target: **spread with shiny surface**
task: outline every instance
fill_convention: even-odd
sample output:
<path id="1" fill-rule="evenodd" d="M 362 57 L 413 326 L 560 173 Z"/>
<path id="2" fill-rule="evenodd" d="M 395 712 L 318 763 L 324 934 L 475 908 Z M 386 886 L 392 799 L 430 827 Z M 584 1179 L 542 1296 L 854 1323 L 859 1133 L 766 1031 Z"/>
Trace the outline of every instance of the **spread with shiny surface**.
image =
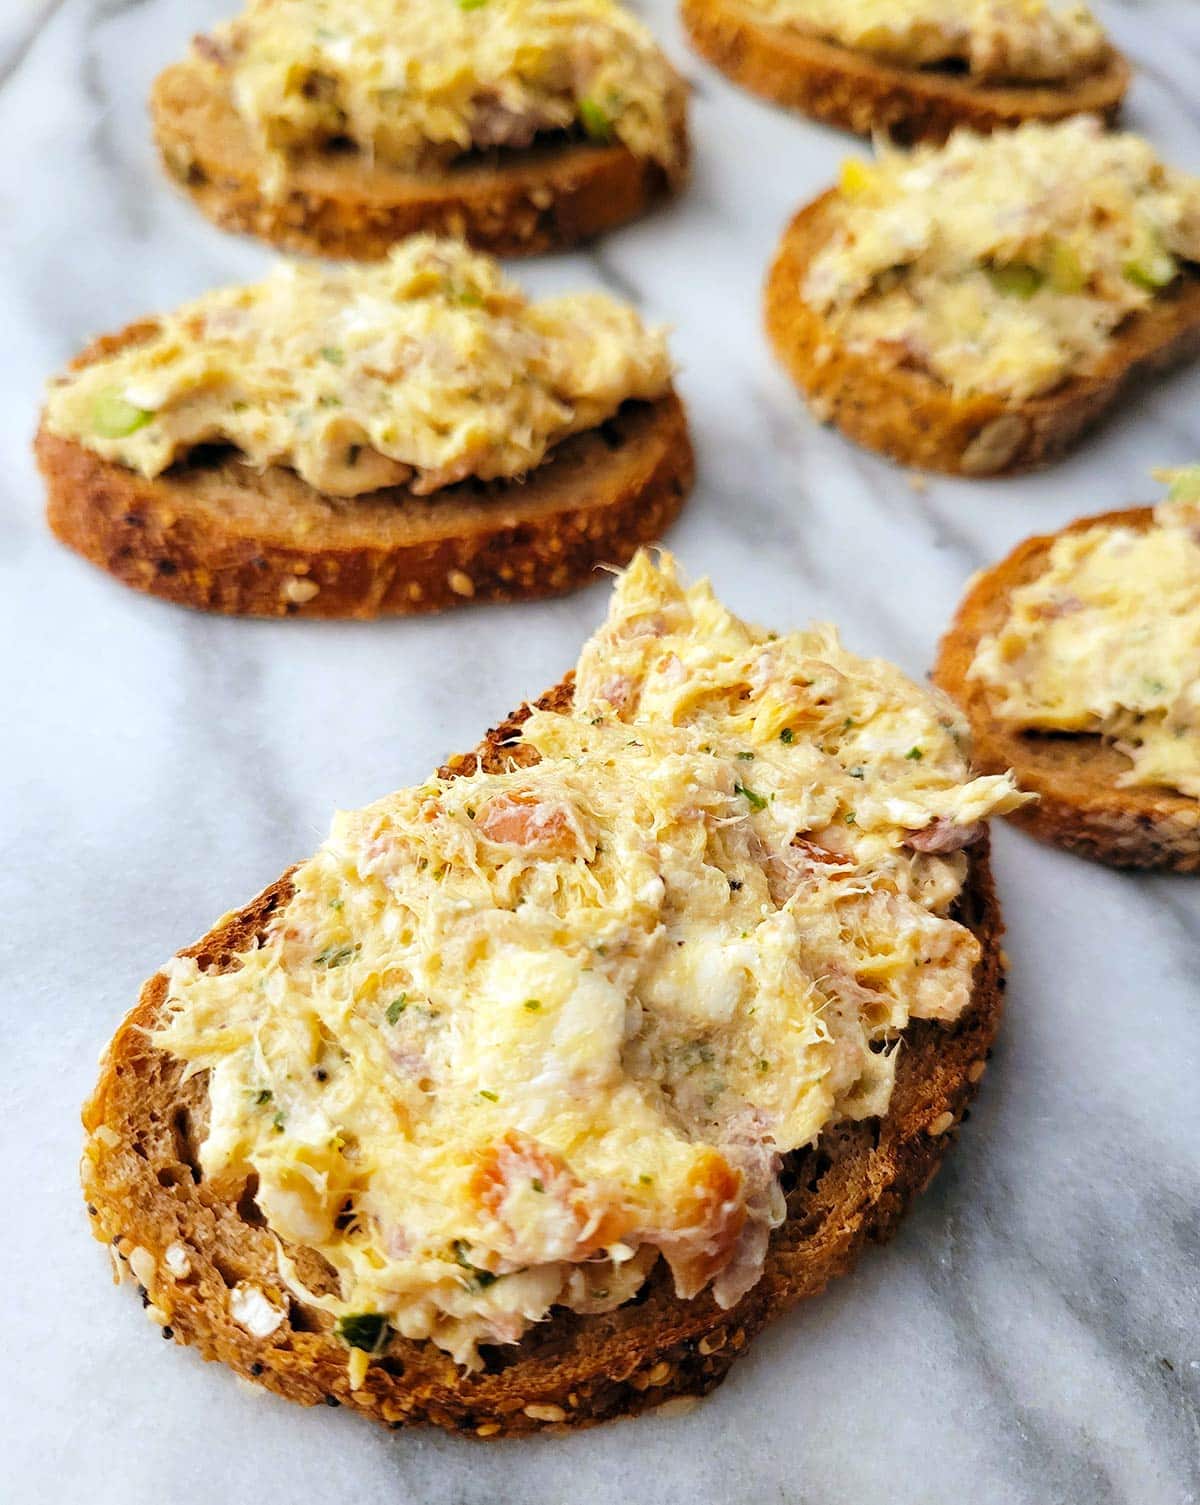
<path id="1" fill-rule="evenodd" d="M 385 486 L 405 485 L 422 495 L 473 475 L 483 480 L 518 476 L 538 465 L 561 439 L 605 422 L 627 400 L 656 400 L 670 389 L 671 368 L 663 332 L 644 327 L 633 309 L 600 293 L 568 295 L 530 302 L 491 260 L 456 243 L 423 236 L 405 241 L 379 266 L 327 270 L 312 264 L 281 263 L 261 284 L 217 290 L 158 320 L 150 336 L 63 376 L 50 386 L 46 427 L 150 478 L 201 445 L 231 443 L 252 466 L 289 465 L 309 484 L 329 495 L 354 496 Z"/>
<path id="2" fill-rule="evenodd" d="M 1066 82 L 1099 66 L 1110 52 L 1104 34 L 1086 5 L 1049 0 L 855 0 L 747 0 L 754 9 L 764 11 L 769 21 L 905 66 L 917 68 L 953 64 L 965 66 L 970 76 L 980 82 Z"/>
<path id="3" fill-rule="evenodd" d="M 1031 124 L 985 137 L 959 130 L 944 147 L 884 152 L 872 165 L 850 160 L 844 167 L 840 192 L 830 203 L 831 235 L 811 264 L 800 293 L 845 344 L 892 366 L 923 369 L 959 395 L 988 392 L 1017 402 L 1048 392 L 1102 358 L 1122 323 L 1168 293 L 1186 264 L 1200 260 L 1200 180 L 1165 167 L 1146 140 L 1131 134 L 1108 134 L 1090 117 L 1053 125 Z"/>
<path id="4" fill-rule="evenodd" d="M 629 1300 L 662 1257 L 682 1298 L 708 1288 L 727 1307 L 759 1279 L 770 1231 L 784 1219 L 780 1156 L 813 1142 L 828 1124 L 887 1112 L 900 1033 L 912 1018 L 953 1020 L 969 1005 L 979 942 L 951 916 L 981 819 L 1023 803 L 1009 776 L 971 779 L 963 723 L 948 702 L 883 663 L 848 654 L 828 627 L 776 638 L 730 616 L 704 583 L 685 591 L 670 560 L 640 555 L 618 584 L 608 620 L 582 651 L 570 709 L 533 713 L 521 733 L 537 764 L 430 781 L 336 819 L 330 840 L 293 874 L 294 895 L 232 972 L 205 974 L 193 959 L 173 959 L 156 1043 L 208 1078 L 209 1125 L 199 1156 L 205 1175 L 233 1195 L 252 1176 L 266 1225 L 283 1240 L 317 1249 L 338 1279 L 334 1292 L 306 1292 L 282 1245 L 279 1266 L 297 1294 L 328 1309 L 351 1346 L 373 1348 L 389 1327 L 476 1364 L 478 1343 L 514 1342 L 555 1306 L 600 1313 Z"/>
<path id="5" fill-rule="evenodd" d="M 525 149 L 540 137 L 571 130 L 601 141 L 614 139 L 673 174 L 681 168 L 674 118 L 679 106 L 679 82 L 645 26 L 612 0 L 355 0 L 251 0 L 242 16 L 196 42 L 196 65 L 213 71 L 215 86 L 228 86 L 236 109 L 275 165 L 280 188 L 291 151 L 352 144 L 378 161 L 414 172 L 444 166 L 469 153 L 494 148 Z"/>
<path id="6" fill-rule="evenodd" d="M 1182 472 L 1148 530 L 1108 523 L 1057 537 L 1037 578 L 1013 591 L 1003 626 L 981 639 L 969 675 L 989 690 L 990 711 L 999 720 L 1020 730 L 1100 735 L 1129 758 L 1132 767 L 1117 780 L 1120 786 L 1161 785 L 1200 798 L 1200 469 Z"/>

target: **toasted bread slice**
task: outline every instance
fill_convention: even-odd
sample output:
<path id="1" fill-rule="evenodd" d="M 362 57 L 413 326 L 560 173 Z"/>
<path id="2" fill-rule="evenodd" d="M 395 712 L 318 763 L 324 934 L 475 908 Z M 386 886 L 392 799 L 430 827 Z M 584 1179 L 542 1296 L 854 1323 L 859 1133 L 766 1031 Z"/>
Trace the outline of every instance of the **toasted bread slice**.
<path id="1" fill-rule="evenodd" d="M 657 540 L 677 515 L 693 479 L 693 457 L 683 405 L 672 391 L 656 402 L 628 402 L 603 426 L 567 438 L 524 480 L 466 481 L 421 498 L 396 487 L 353 498 L 328 497 L 282 466 L 258 473 L 225 450 L 190 459 L 152 480 L 102 458 L 82 444 L 39 429 L 34 448 L 48 488 L 48 521 L 58 539 L 129 586 L 182 605 L 231 615 L 361 618 L 437 611 L 469 600 L 502 601 L 562 593 L 587 582 L 598 563 L 626 563 L 640 545 Z M 97 341 L 73 363 L 76 369 L 154 331 L 150 321 Z"/>
<path id="2" fill-rule="evenodd" d="M 1200 802 L 1171 789 L 1151 786 L 1118 787 L 1117 778 L 1131 766 L 1128 759 L 1097 735 L 1027 732 L 1007 726 L 994 716 L 988 687 L 967 677 L 981 638 L 999 628 L 1008 614 L 1012 592 L 1042 574 L 1056 537 L 1106 524 L 1146 530 L 1155 520 L 1153 508 L 1138 508 L 1081 518 L 1058 533 L 1025 539 L 1006 559 L 974 580 L 942 644 L 933 678 L 964 710 L 972 728 L 974 759 L 985 773 L 1013 769 L 1020 787 L 1040 797 L 1009 817 L 1042 839 L 1116 867 L 1164 868 L 1182 872 L 1200 872 Z"/>
<path id="3" fill-rule="evenodd" d="M 1102 67 L 1069 84 L 980 84 L 955 71 L 899 66 L 785 26 L 769 24 L 740 0 L 681 0 L 681 18 L 697 50 L 730 78 L 754 93 L 823 122 L 864 135 L 883 132 L 904 143 L 942 141 L 960 124 L 985 132 L 1031 120 L 1049 122 L 1080 113 L 1098 114 L 1111 123 L 1117 119 L 1130 79 L 1129 64 L 1113 50 Z"/>
<path id="4" fill-rule="evenodd" d="M 1103 358 L 1049 393 L 1014 403 L 989 393 L 958 397 L 943 382 L 923 371 L 884 363 L 869 349 L 854 349 L 841 342 L 820 313 L 804 302 L 801 292 L 810 264 L 828 238 L 838 191 L 834 188 L 803 208 L 788 225 L 769 273 L 765 293 L 765 324 L 775 351 L 821 421 L 833 424 L 852 440 L 907 466 L 967 476 L 1013 474 L 1057 461 L 1130 390 L 1155 373 L 1185 362 L 1200 353 L 1200 272 L 1187 265 L 1174 285 L 1117 329 Z"/>
<path id="5" fill-rule="evenodd" d="M 332 1333 L 332 1318 L 295 1300 L 279 1280 L 275 1243 L 254 1203 L 252 1185 L 232 1201 L 206 1182 L 197 1161 L 208 1113 L 205 1076 L 183 1080 L 181 1063 L 155 1048 L 147 1036 L 167 996 L 162 973 L 149 980 L 107 1051 L 97 1089 L 82 1115 L 89 1132 L 81 1173 L 94 1235 L 114 1248 L 119 1273 L 131 1267 L 154 1319 L 166 1333 L 282 1395 L 309 1405 L 346 1403 L 392 1426 L 421 1422 L 480 1436 L 591 1424 L 712 1390 L 763 1323 L 850 1269 L 864 1243 L 888 1239 L 910 1199 L 933 1177 L 982 1075 L 1002 1008 L 1001 922 L 984 840 L 971 849 L 970 876 L 956 913 L 982 943 L 971 1005 L 952 1027 L 919 1021 L 905 1031 L 890 1110 L 883 1120 L 841 1124 L 822 1135 L 816 1147 L 789 1157 L 784 1179 L 789 1219 L 773 1235 L 763 1278 L 734 1308 L 723 1312 L 708 1294 L 680 1301 L 661 1263 L 634 1301 L 604 1316 L 558 1311 L 513 1347 L 487 1349 L 485 1370 L 466 1374 L 438 1347 L 393 1336 L 356 1390 L 349 1387 L 346 1348 Z M 186 952 L 207 968 L 228 970 L 291 894 L 288 873 Z M 526 706 L 488 736 L 477 752 L 450 761 L 445 776 L 533 761 L 536 755 L 518 740 Z M 266 1338 L 256 1338 L 230 1316 L 229 1291 L 243 1281 L 252 1282 L 289 1316 Z M 570 704 L 570 676 L 538 703 L 553 710 Z M 300 1250 L 298 1267 L 312 1290 L 324 1288 L 320 1270 Z"/>
<path id="6" fill-rule="evenodd" d="M 506 258 L 569 248 L 640 216 L 683 182 L 686 166 L 671 180 L 659 163 L 636 156 L 624 145 L 564 139 L 529 148 L 479 154 L 443 172 L 417 175 L 372 162 L 363 154 L 345 150 L 315 151 L 293 163 L 283 194 L 270 196 L 263 186 L 271 168 L 238 115 L 227 92 L 214 93 L 203 71 L 187 61 L 169 67 L 156 81 L 150 102 L 156 137 L 165 166 L 207 216 L 224 229 L 250 233 L 284 249 L 345 259 L 379 259 L 403 236 L 423 230 L 463 238 L 477 248 Z M 685 89 L 680 80 L 674 106 L 674 132 L 681 164 L 686 164 Z"/>

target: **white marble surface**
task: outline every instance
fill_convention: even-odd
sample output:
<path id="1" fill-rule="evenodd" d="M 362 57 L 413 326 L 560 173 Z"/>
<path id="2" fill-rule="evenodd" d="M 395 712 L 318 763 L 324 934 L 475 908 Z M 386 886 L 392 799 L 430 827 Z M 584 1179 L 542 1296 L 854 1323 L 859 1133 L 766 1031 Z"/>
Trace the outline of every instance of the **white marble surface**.
<path id="1" fill-rule="evenodd" d="M 771 1330 L 715 1396 L 685 1419 L 649 1419 L 572 1437 L 482 1447 L 422 1433 L 388 1435 L 342 1412 L 294 1410 L 158 1338 L 89 1238 L 76 1183 L 78 1105 L 92 1083 L 97 1053 L 142 980 L 175 948 L 315 846 L 335 805 L 356 804 L 415 779 L 569 664 L 605 605 L 604 586 L 555 604 L 467 610 L 436 620 L 348 626 L 209 620 L 134 596 L 59 549 L 47 535 L 29 449 L 41 381 L 93 333 L 263 266 L 264 252 L 209 229 L 157 174 L 143 104 L 152 75 L 228 5 L 213 0 L 5 0 L 0 26 L 0 436 L 3 848 L 2 1148 L 0 1495 L 6 1502 L 409 1501 L 432 1505 L 780 1503 L 1179 1505 L 1200 1499 L 1199 894 L 1195 880 L 1116 876 L 1001 830 L 996 847 L 1013 967 L 1007 1027 L 974 1115 L 946 1169 L 889 1249 L 870 1252 L 857 1274 Z M 814 425 L 768 357 L 757 322 L 761 273 L 787 212 L 826 183 L 851 142 L 750 100 L 687 55 L 666 0 L 649 7 L 668 45 L 695 81 L 696 180 L 683 203 L 581 255 L 527 267 L 538 289 L 604 281 L 671 323 L 699 449 L 700 485 L 670 542 L 693 572 L 709 571 L 734 606 L 776 626 L 832 615 L 857 649 L 887 653 L 922 674 L 967 574 L 1032 530 L 1149 496 L 1148 468 L 1200 456 L 1200 370 L 1154 387 L 1065 466 L 1019 483 L 908 485 L 905 476 Z M 1200 3 L 1111 6 L 1115 34 L 1141 65 L 1130 117 L 1176 160 L 1200 171 Z"/>

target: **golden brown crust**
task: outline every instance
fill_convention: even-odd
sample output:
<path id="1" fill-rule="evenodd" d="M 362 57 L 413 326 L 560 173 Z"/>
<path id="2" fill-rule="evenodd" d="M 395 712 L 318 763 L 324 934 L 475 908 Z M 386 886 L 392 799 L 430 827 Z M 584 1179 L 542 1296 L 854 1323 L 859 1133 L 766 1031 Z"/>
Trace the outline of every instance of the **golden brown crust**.
<path id="1" fill-rule="evenodd" d="M 525 481 L 465 482 L 421 499 L 398 487 L 347 500 L 323 495 L 282 466 L 258 473 L 228 453 L 178 466 L 153 481 L 98 456 L 82 444 L 40 429 L 34 446 L 47 487 L 49 525 L 61 541 L 129 586 L 182 605 L 225 614 L 353 618 L 432 612 L 471 600 L 500 601 L 559 594 L 586 583 L 600 563 L 624 564 L 640 546 L 659 539 L 677 515 L 693 480 L 694 463 L 684 408 L 673 391 L 655 403 L 628 403 L 602 427 L 566 439 Z M 73 365 L 87 364 L 154 330 L 148 322 L 95 342 Z"/>
<path id="2" fill-rule="evenodd" d="M 736 0 L 681 0 L 681 17 L 696 49 L 730 78 L 755 93 L 821 121 L 865 136 L 881 130 L 904 142 L 941 141 L 959 124 L 984 132 L 1032 120 L 1049 122 L 1080 113 L 1093 113 L 1115 122 L 1130 80 L 1130 66 L 1118 52 L 1110 52 L 1103 67 L 1066 86 L 981 84 L 952 72 L 898 66 L 784 26 L 764 23 L 754 10 Z"/>
<path id="3" fill-rule="evenodd" d="M 708 1293 L 687 1302 L 676 1298 L 661 1263 L 636 1301 L 602 1317 L 558 1313 L 514 1347 L 488 1351 L 485 1371 L 465 1375 L 436 1346 L 393 1337 L 357 1391 L 349 1389 L 345 1348 L 330 1332 L 330 1318 L 289 1298 L 278 1277 L 274 1247 L 247 1189 L 212 1186 L 201 1177 L 195 1160 L 208 1102 L 203 1076 L 182 1083 L 179 1063 L 154 1048 L 143 1032 L 164 1002 L 163 975 L 152 977 L 107 1051 L 96 1092 L 83 1111 L 88 1140 L 81 1172 L 94 1234 L 145 1275 L 149 1259 L 151 1314 L 171 1335 L 278 1393 L 306 1404 L 344 1402 L 390 1425 L 423 1422 L 479 1437 L 593 1423 L 711 1390 L 764 1322 L 849 1269 L 865 1242 L 889 1238 L 908 1202 L 935 1173 L 984 1069 L 1002 1009 L 1001 922 L 984 843 L 979 843 L 958 912 L 983 945 L 970 1010 L 952 1027 L 918 1022 L 906 1032 L 890 1111 L 884 1120 L 842 1125 L 825 1133 L 815 1148 L 789 1157 L 785 1172 L 789 1219 L 773 1236 L 763 1279 L 733 1309 L 721 1312 Z M 291 892 L 287 873 L 241 912 L 227 917 L 187 953 L 208 967 L 228 967 Z M 226 1291 L 241 1280 L 252 1280 L 289 1316 L 267 1339 L 255 1339 L 230 1318 Z M 477 753 L 453 760 L 446 775 L 532 758 L 529 748 L 512 746 L 527 707 L 487 737 Z M 172 1277 L 162 1257 L 173 1243 L 187 1251 L 187 1274 Z M 573 694 L 569 677 L 538 704 L 563 707 Z"/>
<path id="4" fill-rule="evenodd" d="M 462 238 L 481 250 L 504 257 L 539 254 L 569 247 L 639 217 L 685 181 L 688 150 L 684 85 L 679 80 L 672 121 L 681 167 L 670 177 L 658 163 L 636 156 L 622 145 L 571 141 L 488 155 L 439 173 L 416 175 L 372 163 L 354 152 L 316 151 L 291 166 L 283 194 L 273 196 L 263 191 L 269 165 L 256 147 L 226 93 L 214 94 L 206 74 L 189 61 L 167 68 L 155 83 L 150 104 L 157 142 L 167 171 L 181 184 L 205 215 L 224 229 L 252 234 L 283 249 L 346 259 L 380 259 L 402 237 L 422 230 Z"/>
<path id="5" fill-rule="evenodd" d="M 1039 795 L 1038 802 L 1013 813 L 1010 818 L 1040 838 L 1112 866 L 1200 872 L 1200 801 L 1165 788 L 1151 786 L 1117 787 L 1116 779 L 1130 768 L 1130 760 L 1096 736 L 1021 732 L 1003 724 L 994 714 L 992 692 L 967 676 L 981 638 L 1003 625 L 1014 590 L 1042 574 L 1055 538 L 1108 523 L 1144 530 L 1153 523 L 1153 508 L 1136 508 L 1079 519 L 1056 534 L 1027 538 L 1003 561 L 974 580 L 942 642 L 934 679 L 965 711 L 973 733 L 975 761 L 982 770 L 993 774 L 1012 768 L 1022 788 Z"/>
<path id="6" fill-rule="evenodd" d="M 1052 392 L 1016 403 L 986 393 L 961 398 L 926 372 L 886 364 L 868 349 L 856 350 L 842 344 L 825 319 L 802 300 L 801 289 L 814 256 L 827 241 L 839 191 L 830 190 L 798 212 L 785 232 L 769 274 L 765 292 L 765 324 L 775 351 L 820 420 L 835 425 L 849 438 L 906 466 L 968 476 L 1013 474 L 1057 461 L 1135 385 L 1200 353 L 1200 273 L 1191 267 L 1146 310 L 1127 319 L 1090 373 L 1073 376 Z"/>

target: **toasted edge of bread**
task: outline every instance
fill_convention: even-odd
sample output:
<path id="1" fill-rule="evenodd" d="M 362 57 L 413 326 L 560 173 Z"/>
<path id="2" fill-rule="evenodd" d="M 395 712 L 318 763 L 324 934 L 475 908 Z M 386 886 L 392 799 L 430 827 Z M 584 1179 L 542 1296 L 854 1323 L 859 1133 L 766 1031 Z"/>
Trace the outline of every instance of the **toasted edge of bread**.
<path id="1" fill-rule="evenodd" d="M 1038 794 L 1039 800 L 1011 813 L 1009 818 L 1042 839 L 1115 867 L 1161 868 L 1184 872 L 1200 872 L 1200 801 L 1168 788 L 1153 786 L 1118 787 L 1116 779 L 1130 768 L 1130 760 L 1097 735 L 1028 732 L 1005 725 L 993 713 L 994 692 L 967 676 L 981 638 L 1003 625 L 1014 590 L 1042 574 L 1055 538 L 1101 525 L 1119 524 L 1144 531 L 1153 521 L 1153 508 L 1142 507 L 1081 518 L 1055 534 L 1027 538 L 1001 562 L 974 579 L 941 646 L 933 678 L 964 710 L 972 730 L 975 761 L 984 772 L 997 773 L 1012 768 L 1022 789 Z"/>
<path id="2" fill-rule="evenodd" d="M 422 231 L 455 236 L 497 256 L 514 257 L 565 249 L 641 216 L 686 180 L 687 148 L 685 88 L 679 80 L 672 122 L 681 167 L 671 176 L 657 162 L 636 156 L 624 144 L 564 141 L 484 154 L 439 173 L 413 174 L 375 163 L 354 151 L 319 151 L 298 158 L 289 169 L 283 192 L 273 195 L 263 189 L 272 166 L 254 143 L 226 93 L 214 93 L 201 70 L 184 61 L 165 70 L 155 82 L 150 103 L 156 138 L 165 168 L 210 219 L 223 229 L 251 234 L 284 249 L 346 259 L 380 259 L 403 236 Z"/>
<path id="3" fill-rule="evenodd" d="M 422 498 L 395 487 L 352 498 L 326 497 L 283 466 L 257 472 L 228 450 L 177 465 L 154 480 L 100 457 L 80 442 L 39 429 L 34 448 L 48 488 L 48 523 L 59 540 L 127 585 L 181 605 L 230 615 L 365 618 L 436 611 L 466 602 L 529 599 L 564 592 L 587 583 L 599 563 L 625 564 L 639 546 L 658 540 L 677 515 L 694 478 L 694 461 L 683 404 L 671 390 L 656 402 L 629 402 L 602 425 L 563 440 L 524 480 L 465 481 Z M 152 333 L 152 320 L 96 342 L 73 363 L 75 369 Z"/>
<path id="4" fill-rule="evenodd" d="M 958 397 L 941 381 L 923 371 L 887 364 L 868 348 L 854 349 L 841 342 L 823 316 L 804 301 L 801 290 L 811 262 L 827 240 L 839 190 L 832 189 L 799 211 L 785 231 L 768 276 L 764 302 L 765 326 L 776 353 L 820 421 L 830 423 L 855 442 L 907 466 L 972 477 L 1018 473 L 1054 462 L 1072 448 L 1135 384 L 1200 354 L 1200 272 L 1187 266 L 1173 287 L 1119 327 L 1102 357 L 1087 372 L 1074 375 L 1047 394 L 1014 403 L 989 393 Z"/>
<path id="5" fill-rule="evenodd" d="M 762 1279 L 734 1308 L 723 1312 L 708 1293 L 680 1301 L 661 1260 L 638 1297 L 612 1313 L 585 1317 L 561 1310 L 512 1347 L 485 1349 L 485 1370 L 468 1375 L 434 1345 L 392 1337 L 357 1390 L 348 1384 L 347 1349 L 332 1334 L 329 1316 L 296 1300 L 279 1279 L 274 1243 L 252 1201 L 252 1189 L 211 1187 L 198 1172 L 197 1148 L 206 1122 L 207 1096 L 203 1074 L 184 1082 L 181 1064 L 154 1047 L 146 1034 L 166 1000 L 164 975 L 152 977 L 105 1053 L 98 1085 L 82 1116 L 88 1134 L 81 1171 L 94 1236 L 111 1246 L 119 1274 L 132 1267 L 152 1317 L 171 1336 L 287 1398 L 306 1404 L 347 1404 L 387 1424 L 426 1423 L 480 1437 L 591 1424 L 711 1391 L 763 1324 L 851 1267 L 864 1243 L 890 1237 L 908 1203 L 933 1177 L 984 1071 L 1002 1010 L 1002 927 L 984 840 L 972 849 L 968 881 L 956 911 L 982 943 L 970 1008 L 953 1026 L 918 1021 L 905 1031 L 890 1112 L 882 1119 L 838 1125 L 786 1163 L 787 1222 L 773 1234 Z M 239 912 L 227 916 L 187 953 L 207 968 L 228 969 L 293 891 L 288 873 Z M 536 761 L 536 754 L 518 740 L 528 705 L 487 736 L 477 753 L 455 758 L 441 771 L 448 776 Z M 231 1319 L 227 1292 L 243 1280 L 255 1284 L 285 1316 L 269 1336 L 257 1339 Z M 538 703 L 563 709 L 573 694 L 570 676 Z M 316 1285 L 322 1278 L 300 1255 L 300 1269 Z"/>
<path id="6" fill-rule="evenodd" d="M 884 131 L 901 142 L 942 141 L 960 124 L 984 132 L 1032 120 L 1049 122 L 1080 113 L 1095 113 L 1111 123 L 1117 119 L 1130 79 L 1130 65 L 1113 49 L 1102 67 L 1065 86 L 1042 84 L 982 84 L 952 72 L 900 66 L 781 25 L 767 23 L 739 0 L 681 0 L 681 17 L 696 50 L 731 79 L 756 94 L 828 124 L 863 135 Z"/>

